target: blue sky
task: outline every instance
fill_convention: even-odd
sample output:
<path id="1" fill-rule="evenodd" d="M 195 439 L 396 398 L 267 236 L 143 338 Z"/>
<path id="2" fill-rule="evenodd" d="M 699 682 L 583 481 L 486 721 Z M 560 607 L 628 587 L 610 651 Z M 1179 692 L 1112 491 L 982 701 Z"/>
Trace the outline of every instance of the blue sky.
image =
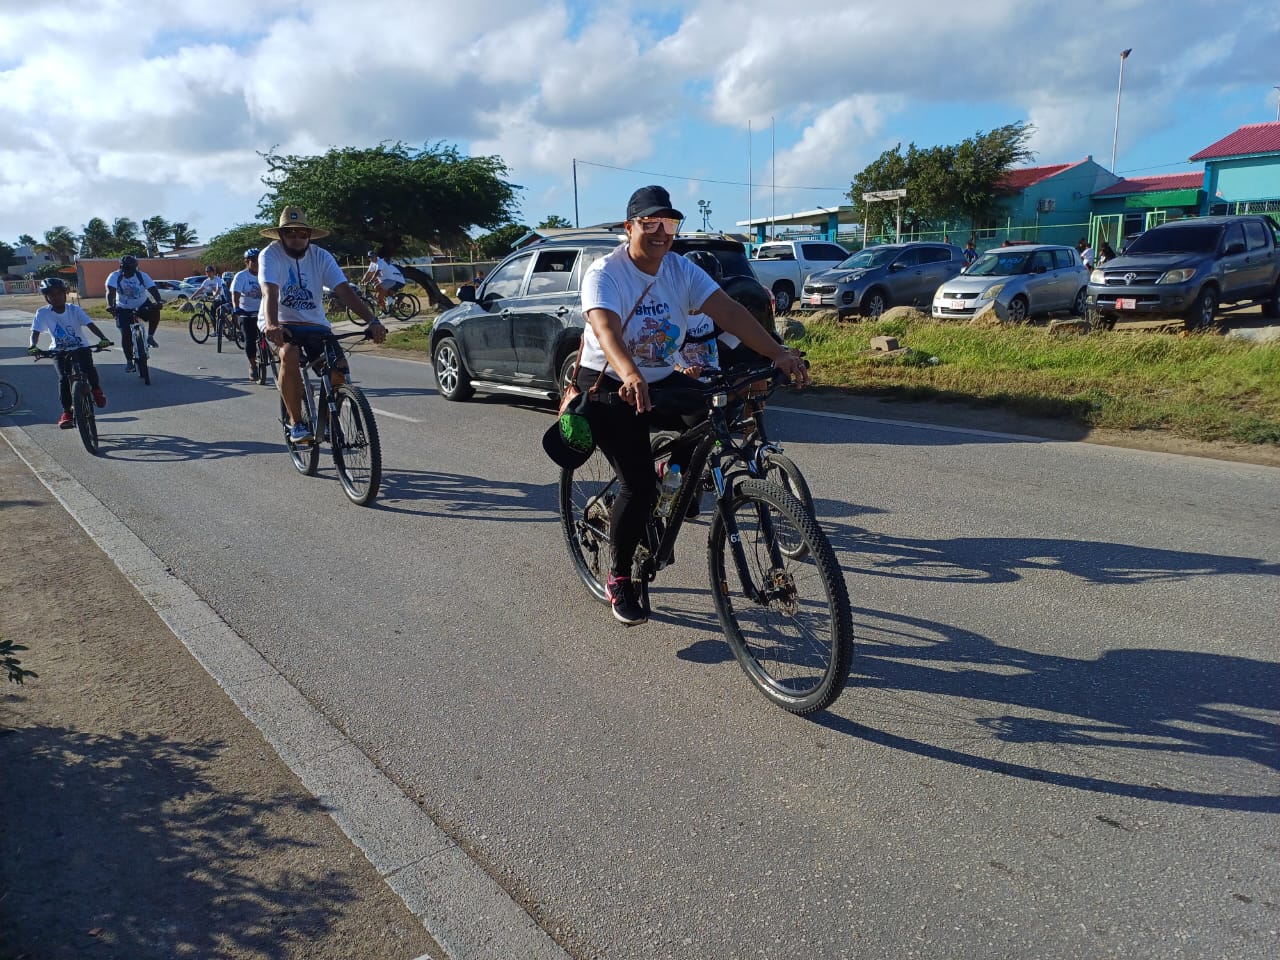
<path id="1" fill-rule="evenodd" d="M 578 162 L 578 219 L 584 224 L 621 217 L 631 189 L 651 181 L 665 185 L 693 224 L 700 224 L 697 200 L 710 203 L 712 228 L 733 229 L 737 220 L 838 204 L 857 171 L 897 143 L 947 144 L 1005 123 L 1030 121 L 1037 164 L 1093 158 L 1109 166 L 1120 50 L 1134 49 L 1125 66 L 1116 171 L 1128 176 L 1195 170 L 1185 158 L 1245 123 L 1276 120 L 1280 73 L 1280 4 L 1238 0 L 1120 0 L 1090 5 L 1018 0 L 943 5 L 931 0 L 782 4 L 769 0 L 631 3 L 477 0 L 470 3 L 225 0 L 194 15 L 168 2 L 101 0 L 0 1 L 0 87 L 5 101 L 5 135 L 0 141 L 0 240 L 64 224 L 77 231 L 93 216 L 163 217 L 192 224 L 203 240 L 254 216 L 265 169 L 258 152 L 319 153 L 331 146 L 370 146 L 384 140 L 455 143 L 465 154 L 502 156 L 520 192 L 522 220 L 533 224 L 552 213 L 574 220 L 573 159 Z"/>

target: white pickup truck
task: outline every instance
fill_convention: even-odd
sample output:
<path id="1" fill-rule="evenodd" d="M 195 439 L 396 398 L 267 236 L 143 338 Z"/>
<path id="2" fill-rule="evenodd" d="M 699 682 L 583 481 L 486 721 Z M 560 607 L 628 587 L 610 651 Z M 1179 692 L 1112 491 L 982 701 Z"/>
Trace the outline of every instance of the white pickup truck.
<path id="1" fill-rule="evenodd" d="M 751 267 L 760 283 L 771 290 L 775 299 L 777 312 L 782 313 L 790 309 L 809 274 L 828 270 L 849 257 L 849 252 L 836 243 L 818 240 L 794 240 L 790 241 L 769 241 L 758 246 L 752 256 Z"/>

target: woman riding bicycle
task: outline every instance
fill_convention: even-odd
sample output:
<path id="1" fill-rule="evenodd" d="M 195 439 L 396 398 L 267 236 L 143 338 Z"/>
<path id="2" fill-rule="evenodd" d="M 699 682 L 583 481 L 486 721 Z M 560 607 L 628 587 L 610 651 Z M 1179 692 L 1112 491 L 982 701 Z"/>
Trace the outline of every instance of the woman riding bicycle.
<path id="1" fill-rule="evenodd" d="M 690 313 L 702 312 L 722 330 L 735 336 L 804 386 L 809 378 L 802 357 L 773 340 L 748 311 L 728 297 L 708 274 L 680 256 L 668 256 L 683 215 L 672 207 L 668 192 L 660 186 L 645 186 L 632 193 L 624 226 L 628 241 L 590 267 L 582 283 L 582 305 L 586 322 L 576 385 L 591 396 L 586 413 L 595 442 L 617 471 L 620 487 L 610 515 L 611 568 L 606 587 L 615 619 L 631 626 L 647 618 L 630 579 L 633 558 L 656 498 L 649 430 L 676 425 L 652 408 L 649 386 L 698 388 L 697 381 L 675 370 L 688 328 Z M 684 467 L 686 451 L 675 450 L 671 461 Z"/>
<path id="2" fill-rule="evenodd" d="M 41 332 L 47 332 L 53 340 L 53 348 L 59 352 L 56 362 L 59 379 L 59 394 L 62 412 L 57 424 L 62 430 L 74 427 L 70 381 L 73 359 L 77 359 L 88 378 L 95 404 L 100 408 L 106 407 L 106 398 L 100 386 L 99 373 L 94 364 L 91 349 L 94 345 L 83 335 L 86 329 L 98 338 L 96 346 L 103 347 L 111 344 L 96 324 L 79 306 L 66 304 L 68 285 L 59 278 L 45 278 L 39 288 L 48 305 L 37 310 L 32 323 L 28 353 L 34 355 L 38 352 L 37 344 Z"/>

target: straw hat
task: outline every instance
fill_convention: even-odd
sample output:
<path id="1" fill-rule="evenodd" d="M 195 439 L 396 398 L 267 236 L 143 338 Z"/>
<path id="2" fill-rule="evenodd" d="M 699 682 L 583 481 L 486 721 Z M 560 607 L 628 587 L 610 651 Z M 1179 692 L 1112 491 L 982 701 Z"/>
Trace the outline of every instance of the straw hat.
<path id="1" fill-rule="evenodd" d="M 316 239 L 328 236 L 330 231 L 309 224 L 304 211 L 299 207 L 290 205 L 283 208 L 280 214 L 278 226 L 274 228 L 267 228 L 260 231 L 262 236 L 274 239 L 280 239 L 280 228 L 299 228 L 311 230 L 311 239 Z"/>

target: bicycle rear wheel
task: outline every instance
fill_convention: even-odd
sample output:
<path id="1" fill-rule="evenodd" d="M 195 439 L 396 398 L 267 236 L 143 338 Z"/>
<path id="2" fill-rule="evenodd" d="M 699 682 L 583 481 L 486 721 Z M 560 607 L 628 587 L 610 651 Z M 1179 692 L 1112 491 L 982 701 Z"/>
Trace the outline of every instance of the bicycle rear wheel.
<path id="1" fill-rule="evenodd" d="M 320 455 L 319 442 L 313 433 L 312 440 L 309 444 L 298 445 L 292 442 L 289 436 L 290 420 L 282 397 L 280 403 L 280 419 L 283 429 L 285 442 L 292 461 L 296 469 L 304 475 L 311 476 L 315 474 L 318 467 Z"/>
<path id="2" fill-rule="evenodd" d="M 360 389 L 348 383 L 339 387 L 336 392 L 336 417 L 330 425 L 331 436 L 330 441 L 335 467 L 348 498 L 358 505 L 366 505 L 372 501 L 378 492 L 381 476 L 381 460 L 380 439 L 371 407 Z"/>
<path id="3" fill-rule="evenodd" d="M 347 319 L 358 326 L 366 326 L 368 322 L 348 306 L 345 311 Z M 361 294 L 360 299 L 364 301 L 372 313 L 377 314 L 377 310 L 376 303 L 369 300 L 369 298 Z"/>
<path id="4" fill-rule="evenodd" d="M 393 301 L 392 308 L 393 315 L 399 320 L 406 321 L 417 315 L 421 309 L 419 300 L 414 294 L 402 293 L 396 295 Z"/>
<path id="5" fill-rule="evenodd" d="M 708 543 L 709 574 L 717 614 L 737 660 L 753 684 L 772 702 L 795 714 L 808 714 L 829 706 L 841 692 L 850 669 L 853 642 L 852 615 L 845 582 L 831 546 L 813 518 L 799 501 L 770 482 L 747 478 L 739 483 L 725 506 L 736 526 L 746 569 L 739 572 L 723 515 L 717 510 L 711 524 Z M 803 542 L 805 557 L 788 557 L 781 549 L 782 542 Z"/>
<path id="6" fill-rule="evenodd" d="M 796 464 L 787 456 L 770 452 L 765 456 L 765 479 L 776 483 L 796 498 L 810 515 L 817 518 L 811 493 L 806 481 Z M 804 556 L 805 546 L 802 540 L 781 542 L 782 551 L 790 558 L 799 559 Z"/>
<path id="7" fill-rule="evenodd" d="M 208 316 L 202 311 L 197 309 L 189 320 L 189 333 L 194 342 L 199 344 L 207 341 L 210 333 L 209 327 Z"/>
<path id="8" fill-rule="evenodd" d="M 561 470 L 559 491 L 559 505 L 563 533 L 576 571 L 593 597 L 607 603 L 605 588 L 612 560 L 609 533 L 611 509 L 618 492 L 618 482 L 613 466 L 598 448 L 586 463 L 575 470 Z"/>
<path id="9" fill-rule="evenodd" d="M 11 412 L 17 408 L 20 402 L 20 393 L 14 385 L 0 380 L 0 414 L 6 414 Z"/>
<path id="10" fill-rule="evenodd" d="M 73 385 L 73 405 L 75 421 L 84 447 L 91 454 L 97 457 L 99 450 L 99 440 L 93 408 L 91 389 L 87 381 L 79 380 Z"/>

